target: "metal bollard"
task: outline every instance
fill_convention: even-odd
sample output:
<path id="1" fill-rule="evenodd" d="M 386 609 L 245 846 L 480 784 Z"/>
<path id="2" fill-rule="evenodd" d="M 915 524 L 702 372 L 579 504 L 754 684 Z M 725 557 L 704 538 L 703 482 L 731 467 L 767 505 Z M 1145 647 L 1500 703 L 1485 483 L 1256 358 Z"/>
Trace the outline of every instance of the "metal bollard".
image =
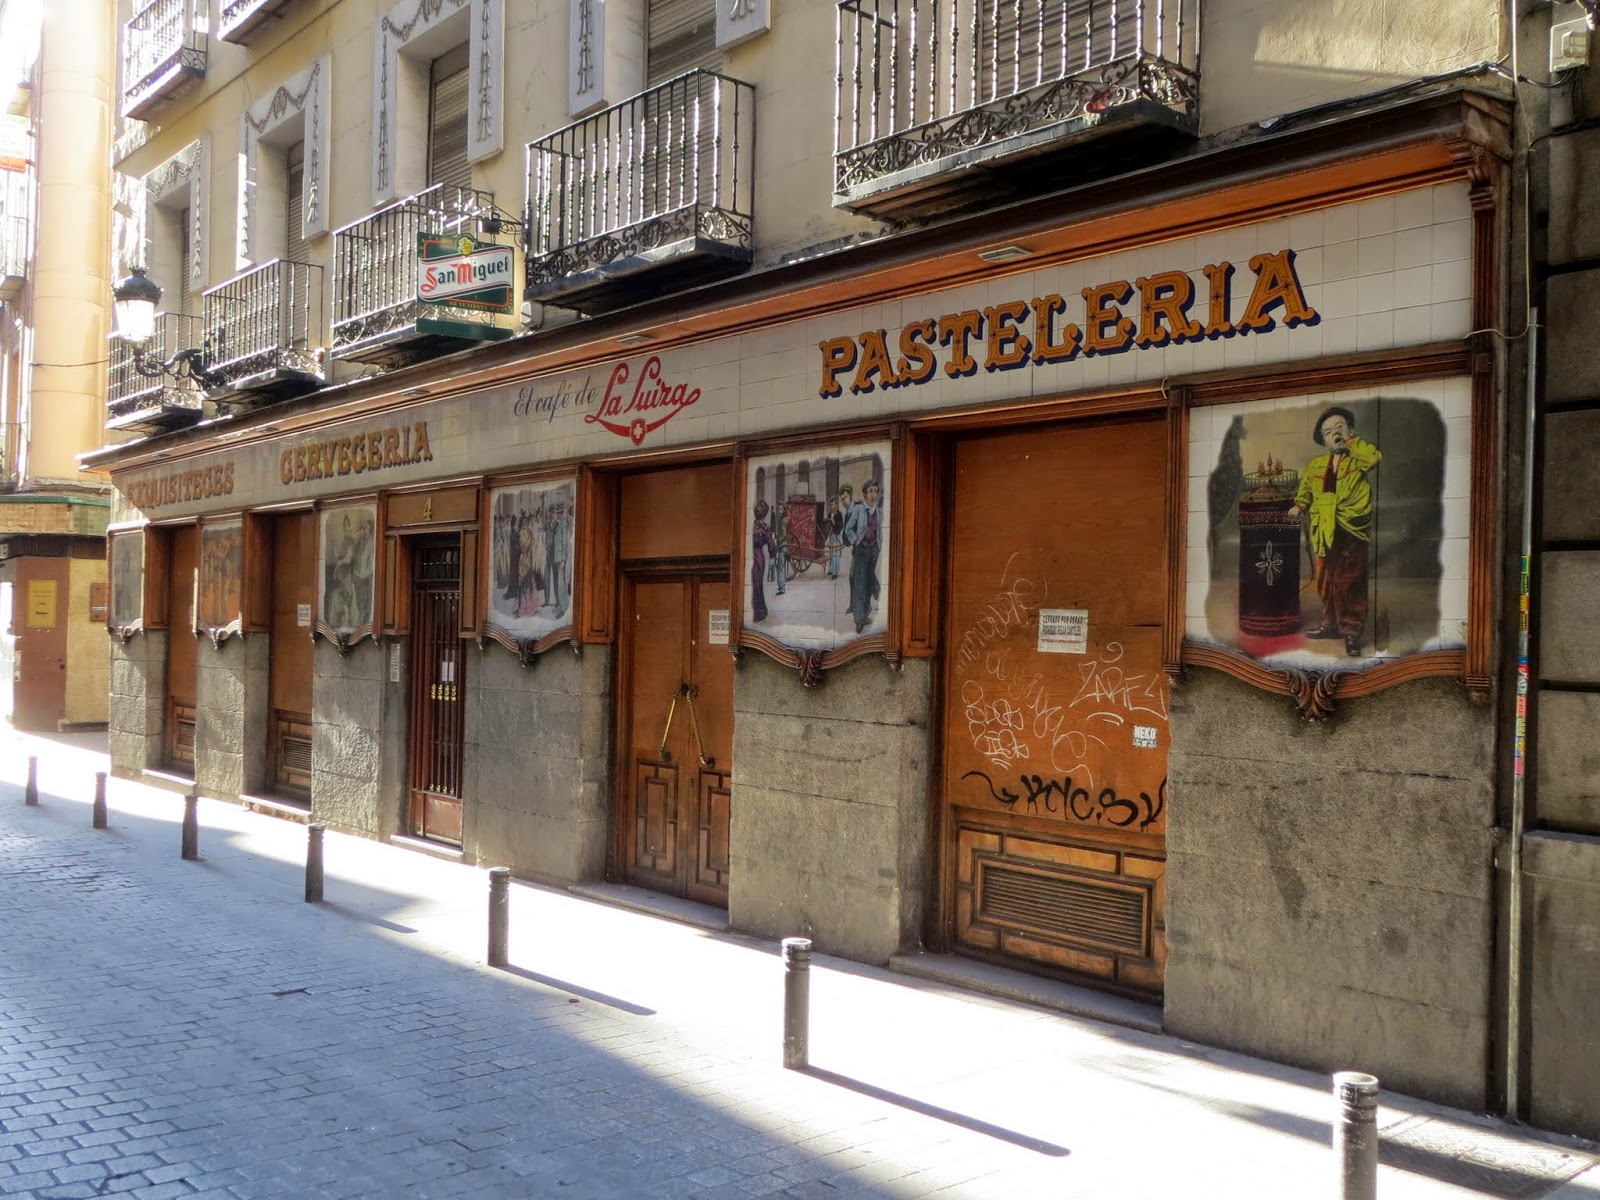
<path id="1" fill-rule="evenodd" d="M 1379 1080 L 1374 1075 L 1358 1072 L 1341 1072 L 1333 1074 L 1333 1092 L 1339 1108 L 1332 1135 L 1334 1155 L 1339 1164 L 1340 1178 L 1339 1200 L 1376 1200 L 1378 1153 L 1377 1115 Z"/>
<path id="2" fill-rule="evenodd" d="M 106 786 L 107 776 L 105 772 L 95 772 L 95 787 L 92 812 L 92 828 L 97 829 L 105 829 L 107 825 L 107 811 Z"/>
<path id="3" fill-rule="evenodd" d="M 38 806 L 39 798 L 37 778 L 37 756 L 29 756 L 27 778 L 25 793 L 25 804 L 31 806 Z"/>
<path id="4" fill-rule="evenodd" d="M 318 823 L 308 824 L 308 836 L 304 891 L 304 898 L 306 903 L 322 903 L 324 893 L 323 840 L 326 826 Z"/>
<path id="5" fill-rule="evenodd" d="M 786 1069 L 802 1069 L 809 1065 L 809 976 L 812 942 L 809 938 L 785 938 L 781 943 L 785 969 L 783 1052 L 783 1064 Z"/>
<path id="6" fill-rule="evenodd" d="M 509 899 L 510 868 L 496 867 L 489 870 L 488 951 L 487 961 L 489 966 L 502 967 L 508 963 Z"/>
<path id="7" fill-rule="evenodd" d="M 192 791 L 184 795 L 185 808 L 182 825 L 182 859 L 190 861 L 199 860 L 198 841 L 198 793 Z"/>

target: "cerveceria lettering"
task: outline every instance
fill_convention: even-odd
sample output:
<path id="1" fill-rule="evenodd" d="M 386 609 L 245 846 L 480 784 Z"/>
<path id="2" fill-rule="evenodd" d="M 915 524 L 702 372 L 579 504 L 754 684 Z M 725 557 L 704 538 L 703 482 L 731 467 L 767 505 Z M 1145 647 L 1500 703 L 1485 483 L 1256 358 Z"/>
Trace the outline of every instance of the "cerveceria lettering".
<path id="1" fill-rule="evenodd" d="M 924 384 L 934 377 L 943 358 L 943 372 L 952 379 L 970 376 L 980 368 L 992 371 L 1069 362 L 1073 358 L 1271 331 L 1280 319 L 1286 327 L 1316 324 L 1320 316 L 1307 302 L 1295 269 L 1292 249 L 1252 256 L 1248 264 L 1256 279 L 1243 312 L 1235 319 L 1231 309 L 1232 262 L 1204 266 L 1208 295 L 1198 298 L 1194 280 L 1183 271 L 1159 272 L 1133 281 L 1115 280 L 1081 289 L 1081 323 L 1062 323 L 1070 302 L 1057 293 L 909 322 L 899 332 L 892 351 L 888 331 L 880 329 L 820 341 L 822 364 L 820 397 L 837 397 L 847 383 L 853 393 Z"/>
<path id="2" fill-rule="evenodd" d="M 307 443 L 284 450 L 280 457 L 280 481 L 287 484 L 365 473 L 388 468 L 433 461 L 426 420 L 414 424 L 373 430 L 367 433 Z"/>
<path id="3" fill-rule="evenodd" d="M 234 463 L 230 461 L 206 467 L 190 469 L 134 481 L 127 486 L 124 493 L 129 504 L 134 507 L 146 510 L 168 505 L 230 495 L 234 488 Z"/>

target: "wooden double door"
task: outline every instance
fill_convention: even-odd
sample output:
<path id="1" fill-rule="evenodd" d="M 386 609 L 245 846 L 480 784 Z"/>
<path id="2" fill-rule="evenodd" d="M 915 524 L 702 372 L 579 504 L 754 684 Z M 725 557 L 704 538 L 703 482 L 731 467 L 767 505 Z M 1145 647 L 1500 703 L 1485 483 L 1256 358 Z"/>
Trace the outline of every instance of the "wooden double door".
<path id="1" fill-rule="evenodd" d="M 731 592 L 726 567 L 718 573 L 655 571 L 625 575 L 622 590 L 622 649 L 624 669 L 620 682 L 618 725 L 622 773 L 616 790 L 620 875 L 635 885 L 721 907 L 728 904 L 730 811 L 732 775 L 733 661 L 724 637 L 713 641 L 713 628 L 725 631 Z"/>
<path id="2" fill-rule="evenodd" d="M 959 948 L 1101 981 L 1121 991 L 1159 993 L 1166 957 L 1164 894 L 1169 692 L 1162 657 L 1166 593 L 1167 437 L 1162 421 L 1141 419 L 1057 426 L 964 440 L 955 447 L 944 690 L 942 796 L 945 931 Z"/>

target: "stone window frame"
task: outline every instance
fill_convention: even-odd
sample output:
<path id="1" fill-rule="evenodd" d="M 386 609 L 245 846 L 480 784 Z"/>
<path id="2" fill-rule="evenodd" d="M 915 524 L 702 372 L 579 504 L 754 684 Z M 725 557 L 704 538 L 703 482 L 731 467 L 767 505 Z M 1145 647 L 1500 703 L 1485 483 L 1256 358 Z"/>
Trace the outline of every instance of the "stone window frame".
<path id="1" fill-rule="evenodd" d="M 427 66 L 437 55 L 465 41 L 470 47 L 468 161 L 475 164 L 503 150 L 504 0 L 402 0 L 378 19 L 374 32 L 374 84 L 371 176 L 373 208 L 422 190 L 426 181 L 426 147 L 401 137 L 426 128 Z"/>
<path id="2" fill-rule="evenodd" d="M 330 146 L 332 57 L 324 54 L 241 114 L 236 269 L 242 270 L 281 256 L 282 251 L 270 253 L 269 224 L 275 214 L 281 214 L 288 198 L 283 193 L 286 181 L 282 173 L 263 169 L 262 146 L 280 153 L 298 140 L 305 146 L 302 216 L 302 237 L 307 240 L 329 233 Z"/>
<path id="3" fill-rule="evenodd" d="M 202 137 L 191 143 L 142 178 L 143 201 L 141 214 L 142 226 L 139 241 L 139 263 L 150 271 L 152 278 L 172 295 L 171 289 L 183 289 L 181 270 L 187 270 L 188 291 L 197 296 L 207 287 L 206 243 L 209 226 L 209 138 Z M 156 254 L 158 233 L 165 214 L 180 214 L 187 207 L 189 211 L 189 262 L 180 264 L 180 276 L 161 278 L 173 255 Z"/>

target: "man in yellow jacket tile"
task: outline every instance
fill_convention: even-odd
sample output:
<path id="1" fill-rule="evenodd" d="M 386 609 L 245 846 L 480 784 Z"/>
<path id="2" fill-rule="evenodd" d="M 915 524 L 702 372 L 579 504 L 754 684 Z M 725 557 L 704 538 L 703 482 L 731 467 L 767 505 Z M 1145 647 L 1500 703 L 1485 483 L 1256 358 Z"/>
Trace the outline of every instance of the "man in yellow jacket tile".
<path id="1" fill-rule="evenodd" d="M 1347 656 L 1360 658 L 1368 608 L 1369 531 L 1374 504 L 1368 475 L 1383 457 L 1376 447 L 1355 434 L 1355 415 L 1347 408 L 1336 406 L 1324 410 L 1315 424 L 1312 438 L 1328 452 L 1316 457 L 1307 465 L 1289 515 L 1309 514 L 1307 534 L 1315 561 L 1315 580 L 1323 608 L 1321 626 L 1306 633 L 1311 638 L 1344 638 Z"/>

